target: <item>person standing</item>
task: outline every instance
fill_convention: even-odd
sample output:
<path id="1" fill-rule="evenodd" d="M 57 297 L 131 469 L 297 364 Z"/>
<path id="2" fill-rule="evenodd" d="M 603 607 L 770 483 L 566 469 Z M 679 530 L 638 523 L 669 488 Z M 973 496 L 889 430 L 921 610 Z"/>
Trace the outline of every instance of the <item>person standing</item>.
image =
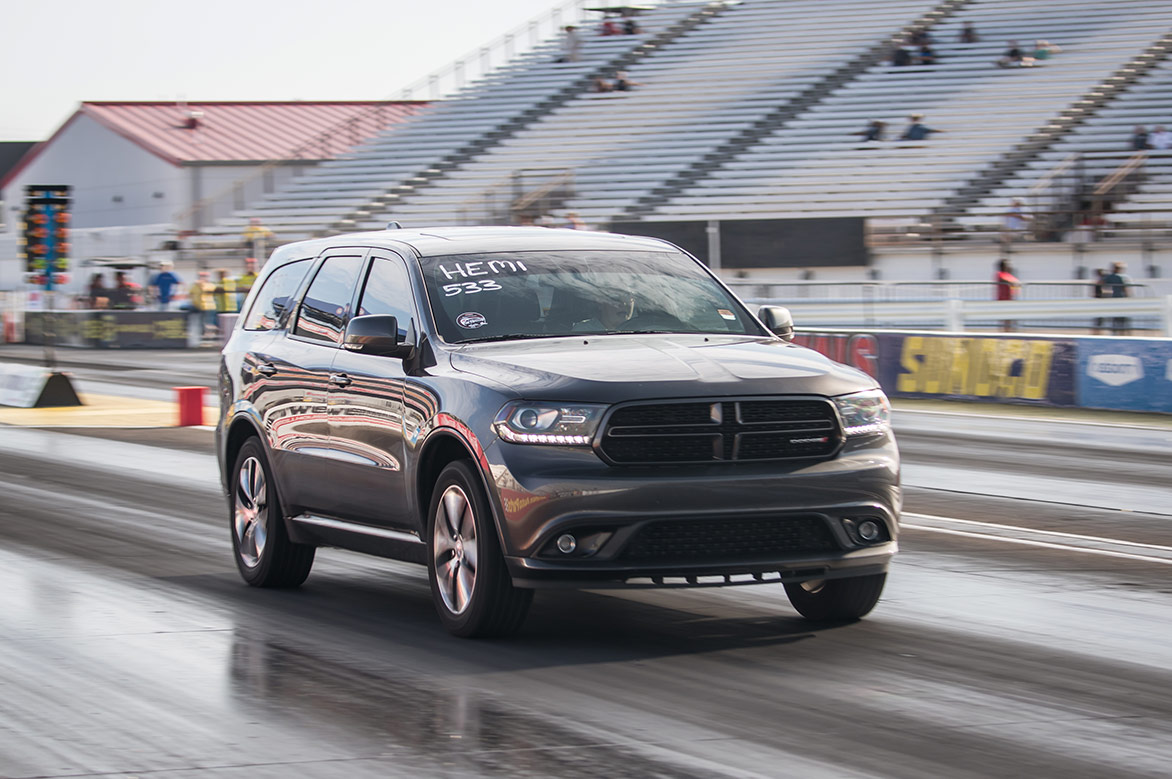
<path id="1" fill-rule="evenodd" d="M 210 282 L 208 271 L 198 271 L 197 280 L 191 284 L 189 291 L 189 310 L 191 314 L 191 331 L 196 343 L 215 326 L 216 316 L 216 303 L 214 294 L 215 286 Z"/>
<path id="2" fill-rule="evenodd" d="M 103 275 L 100 273 L 93 273 L 89 282 L 87 290 L 88 298 L 88 307 L 92 309 L 103 309 L 107 307 L 109 303 L 109 292 L 104 283 Z"/>
<path id="3" fill-rule="evenodd" d="M 1129 287 L 1132 281 L 1124 272 L 1127 266 L 1125 262 L 1114 262 L 1110 273 L 1102 278 L 1102 283 L 1105 289 L 1110 292 L 1105 297 L 1118 298 L 1125 298 L 1130 296 Z M 1116 335 L 1130 335 L 1130 318 L 1115 316 L 1112 323 L 1112 333 Z"/>
<path id="4" fill-rule="evenodd" d="M 1017 295 L 1021 285 L 1019 280 L 1013 273 L 1012 267 L 1008 259 L 1000 259 L 995 277 L 996 289 L 996 300 L 1001 301 L 1009 301 L 1017 299 Z M 1002 323 L 1002 330 L 1007 333 L 1014 330 L 1014 321 L 1006 319 Z"/>
<path id="5" fill-rule="evenodd" d="M 576 62 L 580 60 L 581 48 L 581 39 L 576 27 L 572 25 L 568 25 L 563 28 L 564 35 L 563 44 L 563 54 L 556 62 Z"/>
<path id="6" fill-rule="evenodd" d="M 271 229 L 262 224 L 260 217 L 251 217 L 248 226 L 243 233 L 248 251 L 248 256 L 253 258 L 265 256 L 267 243 L 274 235 Z"/>
<path id="7" fill-rule="evenodd" d="M 1100 268 L 1095 270 L 1095 279 L 1092 286 L 1092 294 L 1095 299 L 1101 299 L 1108 296 L 1107 285 L 1103 282 L 1108 272 L 1104 269 Z M 1091 335 L 1100 335 L 1104 322 L 1104 317 L 1095 317 Z"/>
<path id="8" fill-rule="evenodd" d="M 1011 202 L 1003 216 L 1003 227 L 1001 235 L 1002 242 L 1007 244 L 1015 241 L 1024 240 L 1027 235 L 1027 229 L 1031 216 L 1026 213 L 1023 202 L 1020 198 L 1012 198 Z"/>
<path id="9" fill-rule="evenodd" d="M 245 259 L 245 272 L 236 279 L 235 287 L 236 295 L 236 307 L 238 311 L 243 309 L 243 305 L 246 298 L 256 280 L 257 276 L 256 268 L 257 262 L 253 256 Z"/>
<path id="10" fill-rule="evenodd" d="M 1167 131 L 1163 125 L 1157 125 L 1148 137 L 1148 143 L 1150 148 L 1156 150 L 1164 150 L 1172 148 L 1172 132 Z"/>
<path id="11" fill-rule="evenodd" d="M 228 274 L 226 269 L 221 268 L 216 271 L 216 277 L 213 292 L 215 304 L 216 313 L 236 313 L 235 285 L 234 280 Z"/>
<path id="12" fill-rule="evenodd" d="M 1148 132 L 1144 126 L 1136 126 L 1130 141 L 1130 146 L 1133 151 L 1145 150 L 1150 148 Z"/>
<path id="13" fill-rule="evenodd" d="M 180 279 L 172 270 L 172 262 L 164 259 L 160 264 L 160 271 L 150 280 L 150 286 L 154 291 L 154 295 L 158 310 L 163 311 L 169 310 L 171 303 L 175 296 L 175 290 L 180 286 Z"/>

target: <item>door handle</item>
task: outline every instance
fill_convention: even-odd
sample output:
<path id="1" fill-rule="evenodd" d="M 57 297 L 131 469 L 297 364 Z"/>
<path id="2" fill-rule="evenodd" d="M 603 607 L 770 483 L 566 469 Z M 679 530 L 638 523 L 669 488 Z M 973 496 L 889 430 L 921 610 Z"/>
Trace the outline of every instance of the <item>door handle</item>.
<path id="1" fill-rule="evenodd" d="M 331 374 L 329 378 L 329 383 L 339 387 L 348 387 L 353 381 L 345 374 Z"/>
<path id="2" fill-rule="evenodd" d="M 254 369 L 255 373 L 270 377 L 277 373 L 277 368 L 271 364 L 266 363 L 258 366 Z"/>

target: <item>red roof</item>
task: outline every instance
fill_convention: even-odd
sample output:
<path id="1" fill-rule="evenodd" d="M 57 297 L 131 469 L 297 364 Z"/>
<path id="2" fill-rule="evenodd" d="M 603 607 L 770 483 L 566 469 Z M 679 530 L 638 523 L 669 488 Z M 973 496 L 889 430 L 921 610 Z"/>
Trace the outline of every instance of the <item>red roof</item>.
<path id="1" fill-rule="evenodd" d="M 297 102 L 193 102 L 180 105 L 173 102 L 83 102 L 77 112 L 48 140 L 36 146 L 0 181 L 1 188 L 50 145 L 54 139 L 80 116 L 85 115 L 172 164 L 230 162 L 260 162 L 284 159 L 320 160 L 336 157 L 382 130 L 419 112 L 426 101 L 377 101 Z"/>

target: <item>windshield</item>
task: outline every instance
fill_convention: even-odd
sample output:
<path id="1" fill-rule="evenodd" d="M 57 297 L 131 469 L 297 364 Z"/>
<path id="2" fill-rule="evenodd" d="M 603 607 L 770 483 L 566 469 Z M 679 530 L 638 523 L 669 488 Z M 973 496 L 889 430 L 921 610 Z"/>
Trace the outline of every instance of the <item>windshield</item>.
<path id="1" fill-rule="evenodd" d="M 421 262 L 436 325 L 444 340 L 453 343 L 594 334 L 663 333 L 765 334 L 738 301 L 713 280 L 696 262 L 683 254 L 666 252 L 592 251 L 483 253 L 479 254 L 424 258 Z"/>

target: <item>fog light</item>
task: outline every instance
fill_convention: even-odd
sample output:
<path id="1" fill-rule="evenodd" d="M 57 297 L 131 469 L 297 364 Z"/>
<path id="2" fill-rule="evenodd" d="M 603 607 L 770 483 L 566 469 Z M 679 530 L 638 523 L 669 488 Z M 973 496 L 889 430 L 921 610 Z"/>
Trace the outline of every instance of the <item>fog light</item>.
<path id="1" fill-rule="evenodd" d="M 863 541 L 870 542 L 874 541 L 879 538 L 881 532 L 878 523 L 873 520 L 863 520 L 858 525 L 858 535 Z"/>
<path id="2" fill-rule="evenodd" d="M 556 543 L 558 550 L 564 554 L 571 554 L 577 547 L 577 542 L 574 536 L 570 534 L 563 534 L 557 538 Z"/>

